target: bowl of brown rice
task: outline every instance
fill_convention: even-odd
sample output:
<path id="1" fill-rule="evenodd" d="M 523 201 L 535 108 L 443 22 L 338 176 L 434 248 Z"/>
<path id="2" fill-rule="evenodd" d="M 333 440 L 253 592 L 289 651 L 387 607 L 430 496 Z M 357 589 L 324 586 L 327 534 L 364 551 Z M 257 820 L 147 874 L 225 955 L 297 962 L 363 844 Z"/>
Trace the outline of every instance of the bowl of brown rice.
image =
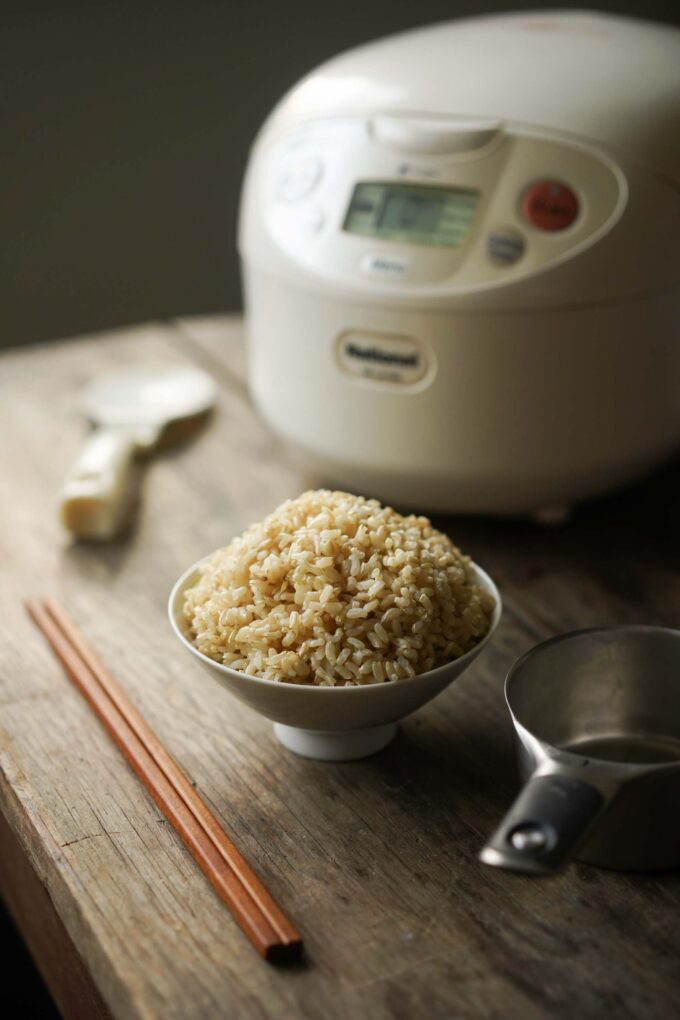
<path id="1" fill-rule="evenodd" d="M 393 738 L 398 721 L 436 696 L 469 666 L 490 640 L 501 617 L 501 598 L 493 581 L 424 516 L 402 515 L 374 500 L 331 490 L 313 490 L 285 503 L 227 545 L 187 569 L 174 585 L 169 602 L 170 621 L 176 636 L 208 672 L 240 700 L 274 722 L 275 735 L 287 748 L 305 756 L 327 760 L 347 760 L 376 752 Z"/>

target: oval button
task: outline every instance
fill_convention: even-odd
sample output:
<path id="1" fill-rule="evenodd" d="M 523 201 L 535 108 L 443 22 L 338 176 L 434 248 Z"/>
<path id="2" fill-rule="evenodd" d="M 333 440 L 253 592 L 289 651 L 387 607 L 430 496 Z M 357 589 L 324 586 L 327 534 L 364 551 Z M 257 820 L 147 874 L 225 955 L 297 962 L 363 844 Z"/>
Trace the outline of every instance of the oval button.
<path id="1" fill-rule="evenodd" d="M 287 165 L 283 171 L 278 184 L 278 193 L 280 197 L 287 201 L 293 202 L 305 197 L 315 189 L 321 178 L 323 169 L 321 161 L 313 157 L 307 157 Z"/>
<path id="2" fill-rule="evenodd" d="M 371 122 L 372 132 L 377 142 L 404 152 L 420 154 L 447 154 L 452 155 L 476 150 L 487 145 L 500 133 L 500 122 L 474 121 L 455 122 L 418 118 L 378 116 Z"/>
<path id="3" fill-rule="evenodd" d="M 403 278 L 408 275 L 411 264 L 410 259 L 404 256 L 376 254 L 368 253 L 361 257 L 359 265 L 361 271 L 364 275 L 398 278 Z"/>
<path id="4" fill-rule="evenodd" d="M 530 186 L 524 193 L 522 200 L 522 211 L 525 218 L 532 226 L 545 231 L 557 231 L 564 230 L 572 224 L 578 215 L 579 207 L 578 199 L 572 190 L 562 183 L 552 180 L 542 180 Z"/>

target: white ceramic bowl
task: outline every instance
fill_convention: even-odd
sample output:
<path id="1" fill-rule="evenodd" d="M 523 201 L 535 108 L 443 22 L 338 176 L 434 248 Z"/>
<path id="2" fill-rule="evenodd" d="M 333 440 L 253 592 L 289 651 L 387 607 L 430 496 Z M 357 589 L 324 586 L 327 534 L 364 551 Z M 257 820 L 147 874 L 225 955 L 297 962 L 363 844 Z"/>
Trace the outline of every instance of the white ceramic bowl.
<path id="1" fill-rule="evenodd" d="M 496 601 L 489 630 L 480 643 L 463 656 L 436 669 L 409 679 L 360 686 L 326 687 L 285 683 L 253 677 L 220 664 L 201 653 L 191 642 L 182 612 L 185 590 L 197 582 L 199 562 L 188 569 L 175 584 L 170 595 L 168 609 L 172 628 L 183 645 L 217 681 L 246 705 L 273 721 L 275 735 L 284 746 L 302 756 L 329 761 L 351 760 L 372 754 L 387 745 L 396 733 L 397 722 L 432 699 L 463 673 L 490 641 L 503 613 L 500 595 L 492 579 L 476 565 L 472 564 L 478 583 L 493 595 Z"/>

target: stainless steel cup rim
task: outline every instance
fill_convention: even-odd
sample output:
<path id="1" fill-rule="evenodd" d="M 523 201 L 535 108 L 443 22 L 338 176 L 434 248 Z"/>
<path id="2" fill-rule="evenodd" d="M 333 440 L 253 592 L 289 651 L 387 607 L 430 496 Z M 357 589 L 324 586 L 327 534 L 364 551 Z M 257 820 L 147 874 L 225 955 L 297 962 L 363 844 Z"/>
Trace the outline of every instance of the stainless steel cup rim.
<path id="1" fill-rule="evenodd" d="M 520 714 L 513 705 L 512 688 L 515 680 L 530 661 L 549 648 L 570 643 L 581 638 L 598 635 L 615 638 L 620 634 L 633 635 L 637 634 L 652 636 L 656 634 L 667 636 L 673 635 L 680 643 L 680 630 L 659 625 L 633 624 L 621 624 L 606 626 L 582 628 L 545 639 L 523 653 L 512 665 L 508 671 L 504 685 L 504 697 L 511 718 L 516 728 L 521 727 L 524 731 L 561 756 L 573 759 L 574 763 L 582 761 L 584 756 L 569 748 L 560 747 L 547 741 L 521 718 Z M 604 769 L 611 768 L 619 771 L 624 768 L 642 772 L 666 768 L 671 769 L 680 767 L 680 763 L 671 761 L 664 763 L 624 763 L 597 757 L 597 766 Z"/>

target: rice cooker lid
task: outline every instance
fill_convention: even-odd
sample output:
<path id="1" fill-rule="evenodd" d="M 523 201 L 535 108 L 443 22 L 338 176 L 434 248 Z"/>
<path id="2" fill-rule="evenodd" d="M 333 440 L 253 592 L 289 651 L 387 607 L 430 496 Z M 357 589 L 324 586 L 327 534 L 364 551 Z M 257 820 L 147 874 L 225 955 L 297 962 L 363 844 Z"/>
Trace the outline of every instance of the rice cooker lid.
<path id="1" fill-rule="evenodd" d="M 269 128 L 285 127 L 311 119 L 336 115 L 369 115 L 382 112 L 495 119 L 546 127 L 635 155 L 652 170 L 680 183 L 680 31 L 669 26 L 591 12 L 525 12 L 511 15 L 478 17 L 407 32 L 357 48 L 323 65 L 294 88 L 275 111 Z"/>

